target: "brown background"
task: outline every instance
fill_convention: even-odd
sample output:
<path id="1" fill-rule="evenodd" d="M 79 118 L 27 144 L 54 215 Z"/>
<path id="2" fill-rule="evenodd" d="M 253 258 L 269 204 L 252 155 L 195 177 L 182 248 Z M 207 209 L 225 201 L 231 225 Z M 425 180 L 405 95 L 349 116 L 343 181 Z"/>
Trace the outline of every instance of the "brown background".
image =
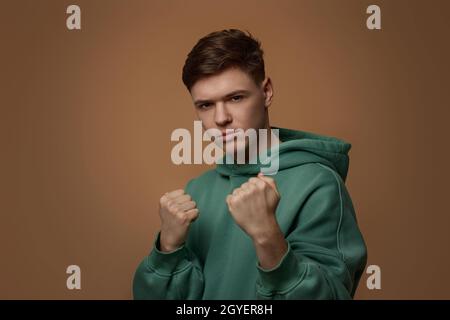
<path id="1" fill-rule="evenodd" d="M 182 186 L 209 166 L 174 166 L 170 159 L 172 129 L 183 127 L 192 130 L 194 113 L 190 98 L 181 81 L 181 70 L 187 53 L 200 37 L 212 31 L 233 27 L 247 29 L 262 41 L 266 56 L 266 70 L 274 82 L 275 100 L 271 110 L 271 121 L 273 125 L 337 136 L 352 142 L 350 171 L 347 182 L 369 250 L 369 264 L 380 265 L 382 272 L 382 289 L 369 291 L 366 286 L 367 275 L 363 275 L 357 295 L 359 299 L 450 298 L 449 215 L 448 202 L 449 180 L 448 122 L 449 118 L 449 1 L 263 1 L 257 0 L 193 1 L 43 1 L 3 1 L 0 8 L 1 70 L 1 151 L 0 298 L 131 299 L 131 281 L 136 266 L 149 250 L 159 223 L 157 210 L 158 198 L 165 192 Z M 382 11 L 382 31 L 370 31 L 365 27 L 366 9 L 369 4 L 379 4 Z M 80 5 L 82 12 L 82 31 L 69 31 L 66 27 L 66 7 L 73 3 Z M 82 291 L 66 289 L 66 267 L 71 264 L 80 265 L 82 272 Z"/>

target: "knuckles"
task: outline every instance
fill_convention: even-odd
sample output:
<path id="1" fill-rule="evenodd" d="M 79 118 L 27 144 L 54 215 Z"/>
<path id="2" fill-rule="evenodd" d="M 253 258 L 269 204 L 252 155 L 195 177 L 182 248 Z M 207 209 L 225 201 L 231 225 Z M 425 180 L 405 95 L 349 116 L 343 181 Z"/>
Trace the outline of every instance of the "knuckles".
<path id="1" fill-rule="evenodd" d="M 238 188 L 234 189 L 232 193 L 226 197 L 226 203 L 232 206 L 238 204 L 243 201 L 248 201 L 249 198 L 253 197 L 258 194 L 266 192 L 270 187 L 267 183 L 258 178 L 252 177 L 248 181 L 244 183 Z"/>
<path id="2" fill-rule="evenodd" d="M 171 211 L 177 210 L 180 204 L 191 202 L 194 204 L 196 203 L 192 200 L 192 197 L 188 194 L 183 193 L 178 196 L 174 198 L 170 198 L 169 193 L 165 193 L 160 199 L 159 202 L 161 207 L 163 207 Z M 178 192 L 183 191 L 182 189 L 178 189 L 174 191 L 172 192 Z"/>

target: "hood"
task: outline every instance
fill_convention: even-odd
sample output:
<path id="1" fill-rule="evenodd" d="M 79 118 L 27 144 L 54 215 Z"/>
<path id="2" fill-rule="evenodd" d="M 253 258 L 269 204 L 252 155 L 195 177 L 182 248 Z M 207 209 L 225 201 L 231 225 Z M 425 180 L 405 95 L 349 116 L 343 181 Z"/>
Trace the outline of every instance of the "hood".
<path id="1" fill-rule="evenodd" d="M 351 147 L 351 144 L 337 138 L 326 136 L 304 131 L 275 127 L 270 128 L 279 130 L 279 138 L 281 141 L 278 146 L 279 166 L 278 171 L 279 171 L 309 163 L 320 163 L 332 169 L 341 176 L 344 182 L 347 175 L 349 163 L 348 153 Z M 265 165 L 259 161 L 255 164 L 217 164 L 216 171 L 225 176 L 248 175 L 257 175 Z"/>

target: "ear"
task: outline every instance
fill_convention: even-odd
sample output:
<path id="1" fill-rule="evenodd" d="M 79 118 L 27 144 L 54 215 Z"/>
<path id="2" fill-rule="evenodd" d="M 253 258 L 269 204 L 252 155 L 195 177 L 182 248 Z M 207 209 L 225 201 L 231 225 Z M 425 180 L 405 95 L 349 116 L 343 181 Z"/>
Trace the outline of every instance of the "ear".
<path id="1" fill-rule="evenodd" d="M 265 107 L 267 108 L 271 105 L 273 98 L 273 87 L 271 79 L 268 77 L 266 77 L 262 83 L 262 88 L 265 99 L 264 104 L 265 102 Z"/>

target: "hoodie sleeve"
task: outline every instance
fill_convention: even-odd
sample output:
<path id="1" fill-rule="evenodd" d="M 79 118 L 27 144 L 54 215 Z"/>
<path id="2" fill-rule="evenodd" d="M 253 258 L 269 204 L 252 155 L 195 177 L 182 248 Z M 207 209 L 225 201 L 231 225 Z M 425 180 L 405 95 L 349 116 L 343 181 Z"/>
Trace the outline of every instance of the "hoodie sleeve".
<path id="1" fill-rule="evenodd" d="M 165 299 L 191 300 L 201 299 L 203 294 L 204 286 L 204 281 L 202 267 L 195 253 L 190 249 L 186 243 L 174 251 L 168 252 L 164 252 L 160 250 L 160 231 L 154 242 L 152 250 L 148 256 L 140 263 L 135 273 L 133 281 L 133 296 L 135 300 L 150 299 L 164 300 Z M 193 179 L 186 184 L 185 190 L 188 194 L 190 189 Z"/>
<path id="2" fill-rule="evenodd" d="M 311 190 L 307 199 L 301 207 L 297 216 L 296 222 L 287 236 L 288 250 L 277 266 L 269 270 L 263 269 L 258 265 L 257 295 L 258 299 L 352 299 L 361 275 L 365 267 L 367 258 L 366 247 L 358 226 L 350 197 L 341 178 L 332 170 L 328 167 L 316 164 L 322 168 L 318 174 L 317 184 Z"/>
<path id="3" fill-rule="evenodd" d="M 160 251 L 159 241 L 160 237 L 159 232 L 150 255 L 143 259 L 136 271 L 133 282 L 133 293 L 134 299 L 156 299 L 160 300 L 167 299 L 177 299 L 181 300 L 196 299 L 201 299 L 203 291 L 204 283 L 201 267 L 194 253 L 185 245 L 175 250 L 168 253 Z"/>

